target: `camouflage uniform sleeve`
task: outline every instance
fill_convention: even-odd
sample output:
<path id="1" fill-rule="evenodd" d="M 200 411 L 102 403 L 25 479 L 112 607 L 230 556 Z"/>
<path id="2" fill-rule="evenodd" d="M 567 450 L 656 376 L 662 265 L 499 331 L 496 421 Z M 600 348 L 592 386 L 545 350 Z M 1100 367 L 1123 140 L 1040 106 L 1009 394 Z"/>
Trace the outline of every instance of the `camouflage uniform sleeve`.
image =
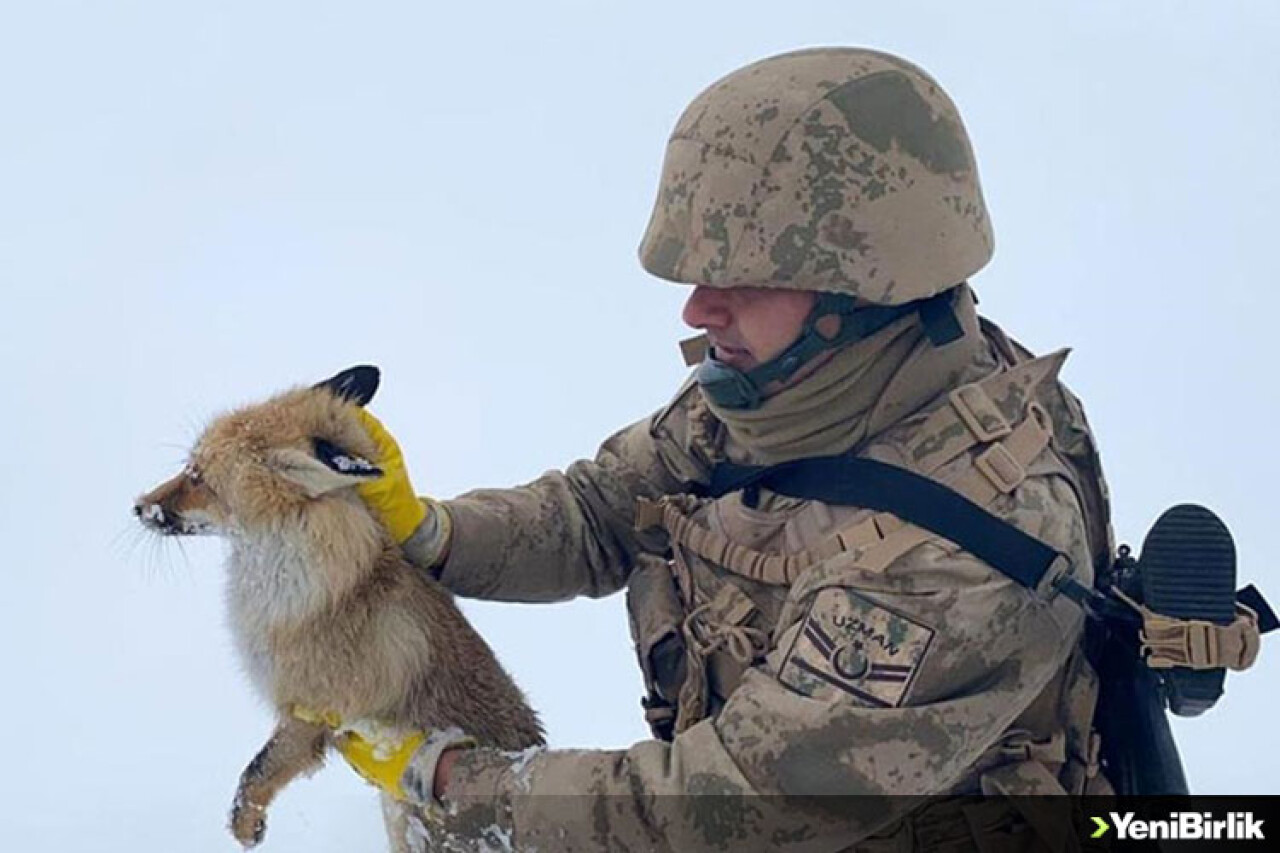
<path id="1" fill-rule="evenodd" d="M 452 543 L 439 579 L 458 595 L 493 600 L 536 602 L 562 600 L 584 595 L 600 598 L 623 587 L 639 551 L 662 552 L 667 546 L 662 534 L 639 535 L 634 529 L 634 509 L 636 497 L 652 498 L 686 489 L 689 483 L 705 480 L 709 467 L 696 415 L 699 398 L 691 382 L 686 384 L 668 406 L 649 418 L 625 428 L 604 442 L 594 459 L 575 462 L 563 472 L 550 471 L 528 485 L 513 488 L 475 490 L 445 503 L 453 524 Z"/>
<path id="2" fill-rule="evenodd" d="M 1060 597 L 1047 603 L 947 542 L 935 540 L 919 546 L 878 574 L 862 570 L 853 554 L 818 565 L 794 586 L 773 647 L 763 663 L 750 669 L 717 717 L 692 726 L 669 744 L 649 740 L 620 751 L 552 750 L 519 757 L 482 749 L 460 758 L 450 782 L 447 832 L 456 838 L 477 838 L 497 831 L 517 848 L 602 851 L 616 849 L 682 850 L 721 849 L 837 850 L 881 831 L 921 803 L 916 797 L 975 789 L 1005 732 L 1064 665 L 1081 635 L 1083 617 L 1075 605 Z M 1020 487 L 1021 524 L 1074 559 L 1085 582 L 1091 572 L 1078 506 L 1064 483 L 1041 480 Z M 820 795 L 871 795 L 867 800 Z"/>

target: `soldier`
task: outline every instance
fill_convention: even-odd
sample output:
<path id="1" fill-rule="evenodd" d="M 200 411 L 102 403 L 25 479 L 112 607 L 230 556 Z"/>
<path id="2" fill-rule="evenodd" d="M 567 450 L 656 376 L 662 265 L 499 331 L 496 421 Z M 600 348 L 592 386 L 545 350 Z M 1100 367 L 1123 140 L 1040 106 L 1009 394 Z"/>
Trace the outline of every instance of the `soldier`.
<path id="1" fill-rule="evenodd" d="M 533 603 L 627 590 L 634 639 L 649 694 L 645 706 L 656 737 L 623 750 L 546 750 L 517 755 L 470 747 L 458 732 L 435 732 L 399 777 L 437 843 L 553 850 L 837 850 L 974 849 L 1036 837 L 1062 843 L 1066 829 L 1052 817 L 993 798 L 976 807 L 935 795 L 1106 792 L 1093 720 L 1098 680 L 1082 651 L 1082 610 L 1073 600 L 1022 586 L 973 552 L 895 512 L 776 491 L 752 467 L 837 456 L 886 463 L 944 485 L 1060 554 L 1056 573 L 1087 587 L 1111 547 L 1105 490 L 1090 431 L 1077 401 L 1056 379 L 1066 352 L 1037 359 L 977 313 L 968 281 L 992 256 L 992 234 L 969 141 L 954 105 L 934 80 L 903 59 L 866 49 L 822 48 L 775 56 L 733 72 L 700 94 L 684 112 L 669 140 L 656 206 L 639 250 L 643 266 L 657 277 L 694 286 L 682 316 L 706 335 L 688 349 L 698 367 L 667 407 L 607 439 L 596 456 L 518 488 L 475 491 L 449 501 L 415 498 L 391 437 L 372 419 L 388 475 L 364 493 L 415 562 L 460 596 Z"/>

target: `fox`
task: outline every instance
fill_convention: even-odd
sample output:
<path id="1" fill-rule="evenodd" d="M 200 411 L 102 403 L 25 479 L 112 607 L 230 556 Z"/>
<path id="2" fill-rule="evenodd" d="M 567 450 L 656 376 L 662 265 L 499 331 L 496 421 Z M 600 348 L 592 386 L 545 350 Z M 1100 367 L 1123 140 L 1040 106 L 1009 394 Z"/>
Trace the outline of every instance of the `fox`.
<path id="1" fill-rule="evenodd" d="M 376 445 L 363 428 L 356 409 L 371 402 L 381 379 L 377 367 L 362 364 L 309 387 L 295 388 L 213 419 L 196 441 L 181 472 L 135 500 L 133 512 L 147 529 L 164 536 L 218 535 L 229 543 L 225 600 L 234 647 L 252 685 L 276 712 L 275 730 L 241 774 L 229 816 L 229 830 L 244 848 L 254 847 L 265 839 L 267 806 L 292 779 L 315 772 L 345 730 L 401 735 L 457 727 L 481 745 L 516 751 L 545 745 L 543 725 L 519 688 L 457 606 L 451 593 L 429 574 L 413 566 L 354 489 L 359 483 L 383 475 L 376 463 Z M 410 850 L 411 810 L 384 793 L 383 808 L 392 851 Z"/>

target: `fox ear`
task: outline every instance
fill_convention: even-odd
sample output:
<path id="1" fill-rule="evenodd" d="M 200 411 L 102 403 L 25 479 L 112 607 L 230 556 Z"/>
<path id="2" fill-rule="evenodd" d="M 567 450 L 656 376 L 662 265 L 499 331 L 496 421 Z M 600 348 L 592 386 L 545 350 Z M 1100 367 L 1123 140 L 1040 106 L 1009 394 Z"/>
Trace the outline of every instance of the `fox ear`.
<path id="1" fill-rule="evenodd" d="M 340 398 L 363 407 L 371 401 L 379 387 L 380 372 L 377 367 L 370 365 L 359 365 L 343 371 L 313 386 L 314 389 L 325 388 Z"/>
<path id="2" fill-rule="evenodd" d="M 309 496 L 314 497 L 341 488 L 353 486 L 382 476 L 382 470 L 368 460 L 345 451 L 336 445 L 323 439 L 317 438 L 313 440 L 314 455 L 292 448 L 280 449 L 272 452 L 270 459 L 272 466 L 280 475 L 303 488 Z"/>

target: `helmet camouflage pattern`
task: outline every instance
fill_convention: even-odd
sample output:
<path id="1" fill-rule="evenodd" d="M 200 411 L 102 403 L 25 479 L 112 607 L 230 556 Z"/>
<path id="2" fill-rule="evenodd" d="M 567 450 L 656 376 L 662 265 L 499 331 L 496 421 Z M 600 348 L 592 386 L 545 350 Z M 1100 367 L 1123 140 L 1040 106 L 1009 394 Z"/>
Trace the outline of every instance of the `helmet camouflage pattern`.
<path id="1" fill-rule="evenodd" d="M 873 304 L 896 305 L 929 297 L 964 281 L 991 259 L 993 240 L 971 147 L 955 106 L 934 80 L 914 65 L 888 54 L 858 48 L 817 48 L 774 56 L 733 72 L 703 91 L 682 114 L 668 142 L 655 208 L 638 252 L 647 271 L 670 281 L 719 287 L 759 286 L 843 293 Z"/>

